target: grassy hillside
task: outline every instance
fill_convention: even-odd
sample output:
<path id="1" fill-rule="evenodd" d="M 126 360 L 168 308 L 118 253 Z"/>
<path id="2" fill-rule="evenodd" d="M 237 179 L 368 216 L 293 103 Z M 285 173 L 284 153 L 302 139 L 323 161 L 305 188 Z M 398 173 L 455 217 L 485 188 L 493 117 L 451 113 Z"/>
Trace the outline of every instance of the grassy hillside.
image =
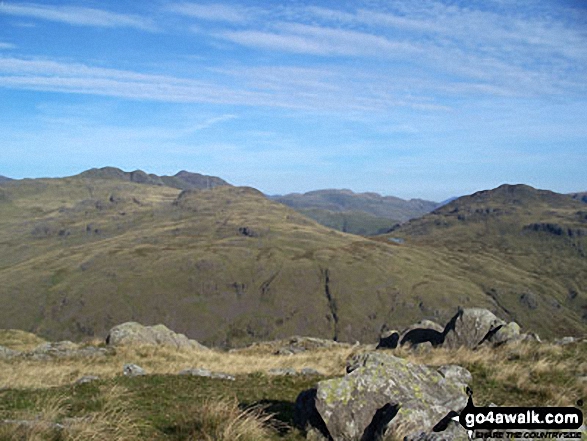
<path id="1" fill-rule="evenodd" d="M 347 233 L 366 236 L 371 236 L 384 233 L 388 231 L 398 223 L 397 220 L 374 216 L 368 213 L 359 211 L 344 211 L 340 212 L 316 208 L 310 208 L 306 209 L 295 209 L 300 213 L 314 220 L 323 226 Z"/>
<path id="2" fill-rule="evenodd" d="M 485 191 L 457 199 L 427 215 L 396 228 L 381 240 L 400 240 L 410 247 L 444 253 L 449 261 L 461 268 L 464 276 L 481 287 L 495 308 L 503 316 L 535 328 L 545 320 L 560 324 L 573 322 L 585 326 L 587 319 L 587 211 L 585 204 L 568 196 L 521 185 L 504 185 L 494 190 Z"/>
<path id="3" fill-rule="evenodd" d="M 415 222 L 394 234 L 406 238 L 401 246 L 385 237 L 373 240 L 331 230 L 266 197 L 254 189 L 220 186 L 207 190 L 187 190 L 82 174 L 72 178 L 17 181 L 3 185 L 0 201 L 0 320 L 4 327 L 23 329 L 53 339 L 103 337 L 110 327 L 130 319 L 145 324 L 161 323 L 207 344 L 231 346 L 297 334 L 373 343 L 383 328 L 397 328 L 427 317 L 444 323 L 461 306 L 487 307 L 516 319 L 523 326 L 544 335 L 581 334 L 586 330 L 582 317 L 587 295 L 585 258 L 581 254 L 583 238 L 552 235 L 540 225 L 550 220 L 532 215 L 532 207 L 521 221 L 519 241 L 502 248 L 503 235 L 490 235 L 502 227 L 489 225 L 486 235 L 478 235 L 483 223 L 474 222 L 475 214 L 461 231 L 440 239 L 451 228 L 438 225 L 454 208 L 444 207 L 430 217 L 432 225 Z M 575 219 L 579 202 L 559 195 L 577 206 L 561 205 L 560 217 Z"/>

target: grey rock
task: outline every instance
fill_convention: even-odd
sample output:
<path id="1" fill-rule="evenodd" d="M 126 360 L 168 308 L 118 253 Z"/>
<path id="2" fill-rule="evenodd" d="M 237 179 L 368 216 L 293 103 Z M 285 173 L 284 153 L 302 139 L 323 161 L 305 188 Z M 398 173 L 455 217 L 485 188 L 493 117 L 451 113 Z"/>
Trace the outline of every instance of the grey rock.
<path id="1" fill-rule="evenodd" d="M 111 329 L 106 338 L 106 344 L 110 346 L 135 345 L 170 346 L 179 349 L 192 349 L 207 350 L 207 348 L 196 341 L 188 339 L 185 335 L 173 332 L 164 325 L 161 324 L 153 326 L 144 326 L 135 322 L 126 322 Z"/>
<path id="2" fill-rule="evenodd" d="M 9 359 L 17 356 L 21 354 L 21 352 L 13 350 L 10 349 L 3 346 L 0 346 L 0 359 Z"/>
<path id="3" fill-rule="evenodd" d="M 574 343 L 578 341 L 575 337 L 569 336 L 564 337 L 559 339 L 556 339 L 554 342 L 555 345 L 566 345 Z"/>
<path id="4" fill-rule="evenodd" d="M 214 372 L 207 369 L 201 368 L 189 368 L 179 372 L 179 375 L 183 375 L 203 377 L 233 381 L 235 381 L 235 377 L 229 374 L 221 372 Z"/>
<path id="5" fill-rule="evenodd" d="M 444 336 L 443 337 L 444 328 L 440 325 L 430 320 L 421 320 L 421 321 L 410 326 L 402 331 L 399 338 L 399 344 L 403 346 L 406 345 L 416 345 L 428 342 L 433 346 L 438 346 L 443 342 Z"/>
<path id="6" fill-rule="evenodd" d="M 131 377 L 147 375 L 144 369 L 139 366 L 135 364 L 125 364 L 123 368 L 123 375 Z"/>
<path id="7" fill-rule="evenodd" d="M 420 343 L 411 346 L 410 348 L 414 354 L 425 354 L 430 352 L 433 348 L 434 347 L 432 343 L 428 341 Z"/>
<path id="8" fill-rule="evenodd" d="M 466 369 L 458 365 L 444 365 L 437 369 L 437 372 L 441 374 L 445 379 L 467 385 L 472 381 L 472 376 L 470 372 Z"/>
<path id="9" fill-rule="evenodd" d="M 267 371 L 268 375 L 275 376 L 293 376 L 297 375 L 297 371 L 295 369 L 291 368 L 272 368 Z"/>
<path id="10" fill-rule="evenodd" d="M 319 382 L 314 392 L 306 391 L 299 396 L 296 405 L 296 422 L 300 427 L 313 430 L 334 441 L 355 439 L 364 441 L 377 439 L 382 436 L 404 436 L 411 433 L 429 432 L 450 413 L 459 412 L 465 407 L 468 398 L 462 380 L 464 376 L 461 371 L 458 375 L 455 368 L 446 368 L 445 377 L 435 370 L 426 366 L 415 364 L 382 352 L 361 354 L 354 357 L 347 364 L 347 374 L 343 377 Z M 455 375 L 447 375 L 451 371 Z"/>
<path id="11" fill-rule="evenodd" d="M 298 353 L 304 352 L 307 350 L 306 349 L 302 347 L 289 346 L 287 347 L 283 347 L 279 348 L 275 351 L 275 355 L 282 355 L 287 356 L 294 355 Z"/>
<path id="12" fill-rule="evenodd" d="M 538 334 L 530 332 L 531 333 L 522 333 L 520 336 L 520 340 L 523 341 L 541 343 L 542 341 Z"/>
<path id="13" fill-rule="evenodd" d="M 504 321 L 496 317 L 493 313 L 488 310 L 480 308 L 470 308 L 461 310 L 449 321 L 444 330 L 444 339 L 442 346 L 452 349 L 457 348 L 462 346 L 473 349 L 483 342 L 488 334 L 500 326 L 506 325 Z"/>
<path id="14" fill-rule="evenodd" d="M 100 348 L 93 346 L 82 346 L 69 341 L 60 341 L 58 342 L 48 342 L 40 345 L 31 351 L 24 354 L 23 355 L 29 358 L 41 360 L 43 359 L 58 358 L 93 357 L 104 357 L 112 351 L 105 348 Z"/>
<path id="15" fill-rule="evenodd" d="M 311 368 L 302 368 L 299 372 L 300 375 L 309 376 L 318 376 L 322 375 L 318 370 Z"/>
<path id="16" fill-rule="evenodd" d="M 498 346 L 503 344 L 520 340 L 522 338 L 522 334 L 520 332 L 520 326 L 515 322 L 511 322 L 497 328 L 492 332 L 490 332 L 488 336 L 486 341 L 490 343 L 495 346 Z"/>
<path id="17" fill-rule="evenodd" d="M 99 380 L 99 378 L 98 376 L 90 375 L 87 375 L 83 376 L 77 380 L 76 380 L 74 384 L 78 385 L 85 384 L 95 381 Z"/>

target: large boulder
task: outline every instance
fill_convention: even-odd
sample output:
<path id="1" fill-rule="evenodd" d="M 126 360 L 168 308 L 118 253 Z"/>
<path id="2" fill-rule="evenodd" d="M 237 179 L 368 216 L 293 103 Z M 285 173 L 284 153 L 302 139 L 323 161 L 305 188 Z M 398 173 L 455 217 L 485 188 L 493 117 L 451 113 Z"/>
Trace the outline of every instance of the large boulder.
<path id="1" fill-rule="evenodd" d="M 523 335 L 520 331 L 520 326 L 515 322 L 511 322 L 505 325 L 497 327 L 494 331 L 490 332 L 486 340 L 494 346 L 499 346 L 503 344 L 524 339 Z"/>
<path id="2" fill-rule="evenodd" d="M 466 309 L 462 309 L 449 321 L 444 330 L 444 339 L 442 346 L 452 349 L 463 346 L 471 349 L 475 348 L 485 341 L 486 337 L 501 326 L 505 325 L 505 322 L 497 317 L 488 310 L 480 308 L 470 308 Z"/>
<path id="3" fill-rule="evenodd" d="M 173 332 L 165 326 L 161 324 L 153 326 L 144 326 L 135 322 L 127 322 L 111 328 L 106 339 L 106 344 L 112 346 L 137 345 L 157 345 L 168 346 L 179 349 L 208 349 L 196 341 L 188 339 L 185 335 Z"/>
<path id="4" fill-rule="evenodd" d="M 402 437 L 423 432 L 429 432 L 450 416 L 461 411 L 467 404 L 466 384 L 461 381 L 471 378 L 454 367 L 444 370 L 440 370 L 412 363 L 387 353 L 378 352 L 357 355 L 347 364 L 347 374 L 343 377 L 319 382 L 315 389 L 302 392 L 296 401 L 296 424 L 311 433 L 314 439 L 351 440 L 369 441 L 389 436 Z M 442 374 L 450 371 L 450 375 Z"/>
<path id="5" fill-rule="evenodd" d="M 433 347 L 442 344 L 444 328 L 440 325 L 430 320 L 422 320 L 419 322 L 414 324 L 403 330 L 399 337 L 399 345 L 408 345 L 415 346 L 424 343 L 431 343 Z"/>

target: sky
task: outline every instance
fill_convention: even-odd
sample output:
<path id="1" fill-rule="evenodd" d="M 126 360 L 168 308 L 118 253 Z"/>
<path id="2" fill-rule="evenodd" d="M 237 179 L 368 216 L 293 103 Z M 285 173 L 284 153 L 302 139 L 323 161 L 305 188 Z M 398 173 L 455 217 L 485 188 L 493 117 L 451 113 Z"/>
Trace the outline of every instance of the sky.
<path id="1" fill-rule="evenodd" d="M 587 2 L 579 0 L 356 1 L 143 1 L 0 1 L 0 174 L 14 178 L 70 176 L 92 167 L 115 166 L 127 171 L 141 169 L 151 173 L 171 175 L 183 170 L 219 176 L 233 184 L 251 186 L 271 195 L 327 188 L 342 188 L 437 201 L 509 183 L 522 183 L 563 193 L 587 190 Z"/>

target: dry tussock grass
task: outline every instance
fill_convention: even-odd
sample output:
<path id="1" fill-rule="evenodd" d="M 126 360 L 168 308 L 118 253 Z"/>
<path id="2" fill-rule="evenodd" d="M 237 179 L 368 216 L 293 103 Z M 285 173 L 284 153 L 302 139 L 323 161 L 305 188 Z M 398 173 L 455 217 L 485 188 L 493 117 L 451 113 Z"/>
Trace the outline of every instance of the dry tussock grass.
<path id="1" fill-rule="evenodd" d="M 243 409 L 239 405 L 237 399 L 223 399 L 219 400 L 209 400 L 190 409 L 184 413 L 185 417 L 178 425 L 177 429 L 182 439 L 202 441 L 259 441 L 272 439 L 276 431 L 272 421 L 273 415 L 265 412 L 263 408 L 257 406 Z"/>
<path id="2" fill-rule="evenodd" d="M 496 348 L 484 347 L 477 350 L 462 348 L 451 350 L 439 348 L 423 354 L 414 353 L 403 347 L 395 353 L 416 362 L 436 366 L 447 364 L 459 364 L 472 370 L 482 371 L 486 377 L 486 383 L 499 385 L 504 389 L 518 390 L 527 395 L 534 395 L 541 405 L 556 406 L 574 405 L 577 399 L 587 397 L 587 383 L 579 378 L 587 376 L 587 359 L 585 347 L 586 343 L 577 343 L 584 348 L 573 352 L 562 346 L 550 344 L 541 344 L 520 342 L 506 345 Z M 502 400 L 513 399 L 504 391 L 501 396 Z M 520 405 L 514 401 L 508 402 L 503 401 L 497 404 Z"/>
<path id="3" fill-rule="evenodd" d="M 0 439 L 35 441 L 39 440 L 66 441 L 91 441 L 95 440 L 132 441 L 142 440 L 141 430 L 146 428 L 145 423 L 139 421 L 125 405 L 124 396 L 127 392 L 118 386 L 114 386 L 107 389 L 102 389 L 100 395 L 102 406 L 100 411 L 93 412 L 83 417 L 67 418 L 66 416 L 70 410 L 67 397 L 62 395 L 51 396 L 37 399 L 31 409 L 19 413 L 15 419 L 0 424 Z"/>
<path id="4" fill-rule="evenodd" d="M 94 375 L 104 379 L 121 375 L 123 364 L 134 363 L 140 365 L 150 374 L 176 374 L 182 370 L 195 367 L 236 375 L 243 375 L 258 372 L 264 372 L 273 368 L 313 368 L 326 375 L 338 375 L 343 374 L 346 360 L 355 349 L 349 347 L 315 350 L 288 356 L 282 356 L 263 353 L 235 353 L 217 351 L 181 350 L 165 347 L 148 346 L 136 347 L 118 347 L 113 355 L 98 357 L 57 358 L 49 360 L 36 360 L 24 358 L 16 358 L 8 360 L 0 360 L 0 388 L 42 388 L 70 384 L 84 375 Z"/>

